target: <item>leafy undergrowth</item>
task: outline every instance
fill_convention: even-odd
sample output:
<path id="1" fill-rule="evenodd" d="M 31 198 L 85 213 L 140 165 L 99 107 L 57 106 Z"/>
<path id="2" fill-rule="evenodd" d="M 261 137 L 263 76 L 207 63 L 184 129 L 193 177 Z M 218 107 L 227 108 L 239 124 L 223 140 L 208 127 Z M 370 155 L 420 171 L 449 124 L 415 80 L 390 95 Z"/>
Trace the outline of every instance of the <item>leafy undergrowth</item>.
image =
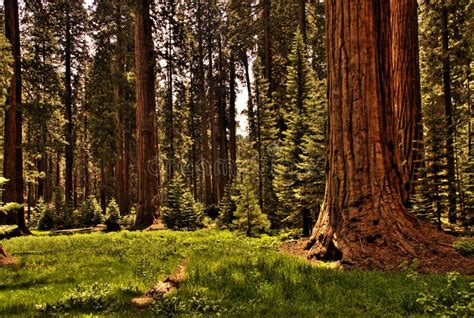
<path id="1" fill-rule="evenodd" d="M 465 256 L 470 257 L 474 256 L 474 240 L 472 239 L 464 239 L 457 241 L 454 243 L 454 247 L 461 255 Z"/>
<path id="2" fill-rule="evenodd" d="M 280 242 L 277 237 L 245 238 L 229 232 L 203 230 L 195 232 L 175 232 L 169 231 L 74 235 L 61 237 L 21 237 L 2 242 L 7 250 L 19 259 L 19 265 L 0 268 L 0 317 L 16 316 L 20 317 L 40 315 L 59 316 L 66 314 L 76 316 L 93 314 L 100 316 L 214 316 L 218 314 L 227 317 L 332 317 L 433 315 L 434 300 L 444 299 L 443 308 L 435 308 L 434 312 L 457 305 L 456 297 L 446 300 L 447 294 L 460 295 L 464 299 L 456 313 L 468 312 L 472 290 L 469 277 L 457 277 L 456 283 L 447 284 L 446 275 L 408 275 L 404 273 L 385 273 L 354 271 L 345 272 L 318 267 L 301 259 L 279 253 L 277 249 Z M 155 303 L 145 311 L 138 311 L 131 306 L 131 299 L 144 293 L 157 282 L 173 272 L 183 258 L 189 258 L 187 281 L 177 292 Z"/>

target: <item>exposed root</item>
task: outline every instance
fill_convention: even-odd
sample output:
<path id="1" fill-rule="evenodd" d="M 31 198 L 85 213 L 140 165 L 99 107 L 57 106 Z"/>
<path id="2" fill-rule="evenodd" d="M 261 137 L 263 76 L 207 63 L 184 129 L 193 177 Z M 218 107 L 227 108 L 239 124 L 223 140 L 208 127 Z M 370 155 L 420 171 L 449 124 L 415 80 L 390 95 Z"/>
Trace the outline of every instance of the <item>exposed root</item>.
<path id="1" fill-rule="evenodd" d="M 345 268 L 359 268 L 375 270 L 399 270 L 409 264 L 416 264 L 419 272 L 435 272 L 440 273 L 454 271 L 469 275 L 474 274 L 474 259 L 461 256 L 453 247 L 454 237 L 438 230 L 433 226 L 414 219 L 403 219 L 403 224 L 390 222 L 382 233 L 366 223 L 365 227 L 348 225 L 338 236 L 334 235 L 328 236 L 320 236 L 321 240 L 315 239 L 308 242 L 309 251 L 307 257 L 323 261 L 332 261 L 340 259 Z"/>
<path id="2" fill-rule="evenodd" d="M 185 281 L 186 277 L 185 269 L 188 263 L 188 259 L 184 259 L 181 263 L 177 270 L 175 271 L 169 276 L 164 280 L 159 282 L 143 296 L 132 299 L 132 304 L 139 309 L 142 309 L 147 307 L 156 299 L 162 298 L 167 294 L 179 288 L 180 285 Z"/>

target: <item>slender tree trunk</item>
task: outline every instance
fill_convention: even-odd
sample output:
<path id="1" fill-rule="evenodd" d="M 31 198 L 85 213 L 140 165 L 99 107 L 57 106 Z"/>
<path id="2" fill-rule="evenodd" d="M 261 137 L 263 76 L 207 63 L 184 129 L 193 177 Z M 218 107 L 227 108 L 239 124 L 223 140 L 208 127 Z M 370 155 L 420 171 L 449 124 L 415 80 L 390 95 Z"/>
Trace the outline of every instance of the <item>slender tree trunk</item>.
<path id="1" fill-rule="evenodd" d="M 125 124 L 123 88 L 124 62 L 123 53 L 124 49 L 123 44 L 122 17 L 122 4 L 121 0 L 116 0 L 116 15 L 115 24 L 117 35 L 117 39 L 115 51 L 115 61 L 114 69 L 115 73 L 114 80 L 114 100 L 115 104 L 118 109 L 117 133 L 116 137 L 117 157 L 115 164 L 114 179 L 114 187 L 115 195 L 121 214 L 124 215 L 128 213 L 128 208 L 126 203 L 125 182 L 125 169 L 124 165 L 125 149 L 124 145 L 125 139 Z"/>
<path id="2" fill-rule="evenodd" d="M 173 176 L 175 168 L 175 160 L 174 137 L 175 134 L 174 129 L 174 118 L 173 95 L 173 63 L 172 40 L 173 36 L 172 27 L 174 10 L 173 9 L 169 16 L 167 30 L 166 57 L 167 80 L 168 84 L 167 90 L 166 115 L 166 125 L 165 129 L 166 133 L 167 149 L 166 148 L 167 161 L 166 166 L 167 180 L 171 180 Z M 170 8 L 174 8 L 174 1 L 172 0 L 168 4 Z"/>
<path id="3" fill-rule="evenodd" d="M 211 137 L 211 161 L 210 163 L 211 167 L 212 183 L 211 198 L 212 196 L 211 203 L 213 204 L 217 203 L 218 181 L 217 171 L 216 166 L 218 155 L 218 143 L 216 126 L 215 95 L 215 87 L 213 70 L 212 31 L 211 21 L 212 7 L 213 1 L 208 2 L 207 15 L 207 39 L 208 61 L 208 80 L 209 102 L 209 109 Z"/>
<path id="4" fill-rule="evenodd" d="M 326 2 L 327 32 L 329 127 L 328 164 L 324 202 L 310 242 L 312 256 L 322 259 L 341 259 L 343 264 L 374 268 L 396 267 L 404 260 L 431 253 L 433 246 L 430 235 L 434 230 L 419 224 L 417 220 L 406 212 L 401 191 L 401 181 L 395 145 L 394 120 L 390 82 L 391 78 L 390 11 L 390 1 L 335 0 Z"/>
<path id="5" fill-rule="evenodd" d="M 264 209 L 264 201 L 263 197 L 264 193 L 263 184 L 263 168 L 261 134 L 261 114 L 262 102 L 260 96 L 260 83 L 261 82 L 257 81 L 256 86 L 256 111 L 256 139 L 258 166 L 258 194 L 259 206 L 262 212 Z"/>
<path id="6" fill-rule="evenodd" d="M 211 170 L 212 168 L 208 133 L 209 115 L 206 99 L 204 63 L 204 48 L 203 25 L 202 19 L 203 13 L 203 9 L 200 0 L 198 0 L 198 11 L 197 15 L 198 25 L 198 43 L 199 65 L 199 76 L 198 80 L 199 90 L 199 98 L 201 114 L 201 124 L 202 146 L 202 153 L 203 151 L 201 166 L 202 173 L 204 174 L 204 187 L 205 189 L 204 202 L 208 205 L 212 204 L 212 191 Z"/>
<path id="7" fill-rule="evenodd" d="M 237 174 L 237 168 L 236 164 L 237 156 L 236 133 L 236 77 L 235 58 L 234 51 L 231 51 L 230 62 L 229 69 L 230 67 L 229 102 L 229 136 L 230 158 L 229 166 L 230 178 L 231 183 Z"/>
<path id="8" fill-rule="evenodd" d="M 84 163 L 83 171 L 84 175 L 84 199 L 88 199 L 87 198 L 90 194 L 90 180 L 89 159 L 89 149 L 85 148 L 83 153 L 84 155 L 83 159 Z M 87 115 L 85 115 L 84 122 L 84 144 L 88 145 L 88 119 Z"/>
<path id="9" fill-rule="evenodd" d="M 13 65 L 14 71 L 10 84 L 6 103 L 7 107 L 5 113 L 4 159 L 3 176 L 9 180 L 5 185 L 5 187 L 2 198 L 4 202 L 15 202 L 23 204 L 24 200 L 23 195 L 23 163 L 22 140 L 22 99 L 21 66 L 20 39 L 18 8 L 18 2 L 15 0 L 5 0 L 5 28 L 6 38 L 10 41 L 14 63 Z M 0 216 L 0 219 L 6 224 L 17 224 L 19 229 L 26 234 L 29 233 L 26 223 L 24 207 L 8 212 L 7 216 Z"/>
<path id="10" fill-rule="evenodd" d="M 453 111 L 451 92 L 450 56 L 449 47 L 449 41 L 448 10 L 445 3 L 442 9 L 441 17 L 442 31 L 442 45 L 443 67 L 443 87 L 445 111 L 446 141 L 447 169 L 448 191 L 448 217 L 450 223 L 455 224 L 457 220 L 456 201 L 456 189 L 455 170 L 454 147 L 454 134 Z"/>
<path id="11" fill-rule="evenodd" d="M 136 227 L 141 228 L 149 226 L 154 222 L 155 214 L 159 209 L 159 175 L 157 149 L 156 113 L 155 104 L 155 63 L 153 51 L 152 26 L 150 15 L 150 0 L 140 0 L 136 2 L 135 21 L 135 53 L 136 75 L 136 108 L 137 144 L 137 187 L 138 193 Z"/>
<path id="12" fill-rule="evenodd" d="M 393 76 L 392 87 L 394 112 L 396 121 L 395 132 L 400 159 L 400 169 L 402 176 L 402 193 L 404 197 L 404 204 L 408 207 L 410 195 L 413 191 L 413 182 L 415 178 L 415 172 L 423 150 L 421 148 L 423 136 L 421 117 L 421 103 L 420 82 L 418 36 L 417 0 L 391 0 L 392 68 Z"/>
<path id="13" fill-rule="evenodd" d="M 66 212 L 68 216 L 73 206 L 73 187 L 74 143 L 73 127 L 74 125 L 73 121 L 72 98 L 72 72 L 71 68 L 72 40 L 70 16 L 69 7 L 67 7 L 65 27 L 66 31 L 65 36 L 65 115 L 67 123 L 66 124 L 65 138 L 67 143 L 65 147 L 65 194 Z"/>
<path id="14" fill-rule="evenodd" d="M 218 57 L 219 83 L 218 88 L 218 107 L 217 134 L 219 149 L 218 161 L 216 166 L 218 177 L 218 187 L 216 203 L 220 202 L 224 192 L 228 179 L 229 174 L 228 157 L 228 148 L 227 129 L 228 125 L 226 107 L 226 75 L 224 72 L 224 59 L 222 49 L 222 39 L 219 35 L 219 43 L 218 48 L 219 52 Z"/>
<path id="15" fill-rule="evenodd" d="M 256 124 L 254 107 L 252 93 L 252 86 L 250 78 L 250 73 L 249 66 L 248 57 L 246 52 L 244 52 L 242 58 L 242 62 L 245 72 L 245 77 L 247 89 L 248 98 L 247 105 L 247 112 L 249 136 L 251 141 L 255 142 L 257 134 L 256 131 Z"/>
<path id="16" fill-rule="evenodd" d="M 299 0 L 299 25 L 300 31 L 303 36 L 303 40 L 305 45 L 307 44 L 307 30 L 306 11 L 306 0 Z"/>
<path id="17" fill-rule="evenodd" d="M 271 22 L 271 0 L 263 0 L 263 12 L 264 34 L 264 74 L 266 79 L 269 84 L 268 97 L 271 99 L 274 89 L 274 85 L 272 75 L 272 54 L 271 49 L 272 45 Z"/>

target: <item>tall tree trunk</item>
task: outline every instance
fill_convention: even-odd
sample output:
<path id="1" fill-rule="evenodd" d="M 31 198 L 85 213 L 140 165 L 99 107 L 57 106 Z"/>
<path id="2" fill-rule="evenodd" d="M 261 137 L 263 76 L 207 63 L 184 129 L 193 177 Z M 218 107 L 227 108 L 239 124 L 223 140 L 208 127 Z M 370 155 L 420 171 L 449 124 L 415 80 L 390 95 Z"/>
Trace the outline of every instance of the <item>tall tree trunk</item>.
<path id="1" fill-rule="evenodd" d="M 207 11 L 207 40 L 208 62 L 208 80 L 209 102 L 209 109 L 211 137 L 211 163 L 210 161 L 211 169 L 211 177 L 212 185 L 211 198 L 212 196 L 211 203 L 213 204 L 217 203 L 218 181 L 217 170 L 216 166 L 218 155 L 218 143 L 216 126 L 215 95 L 215 87 L 213 70 L 212 31 L 211 18 L 213 1 L 209 1 Z"/>
<path id="2" fill-rule="evenodd" d="M 3 202 L 15 202 L 23 204 L 24 200 L 23 195 L 23 163 L 22 140 L 22 107 L 21 92 L 22 88 L 21 77 L 20 29 L 19 31 L 18 2 L 15 0 L 5 0 L 5 28 L 6 38 L 10 41 L 14 63 L 13 65 L 14 71 L 10 84 L 6 103 L 7 107 L 5 113 L 4 159 L 3 176 L 9 180 L 6 184 L 3 194 Z M 0 216 L 0 220 L 3 220 L 5 224 L 17 224 L 20 230 L 25 233 L 29 233 L 26 224 L 24 207 L 8 212 L 7 216 Z"/>
<path id="3" fill-rule="evenodd" d="M 126 202 L 125 175 L 124 156 L 125 158 L 125 149 L 124 145 L 125 141 L 125 122 L 123 88 L 124 63 L 123 53 L 124 49 L 123 44 L 122 17 L 122 4 L 121 0 L 116 0 L 116 13 L 115 26 L 117 34 L 117 39 L 115 51 L 114 72 L 115 70 L 114 83 L 114 100 L 115 104 L 118 109 L 117 133 L 116 137 L 117 157 L 115 164 L 114 175 L 114 187 L 115 195 L 121 214 L 124 215 L 128 213 L 128 207 Z"/>
<path id="4" fill-rule="evenodd" d="M 303 36 L 303 40 L 305 45 L 307 44 L 307 30 L 306 11 L 306 0 L 299 0 L 299 27 L 300 31 Z"/>
<path id="5" fill-rule="evenodd" d="M 219 83 L 218 86 L 218 107 L 217 134 L 219 150 L 218 159 L 216 165 L 218 177 L 218 187 L 216 203 L 220 202 L 224 192 L 228 179 L 229 172 L 228 159 L 228 148 L 227 129 L 228 123 L 227 123 L 226 100 L 226 75 L 224 72 L 224 58 L 222 50 L 222 39 L 219 35 L 218 56 Z"/>
<path id="6" fill-rule="evenodd" d="M 385 268 L 391 264 L 398 266 L 402 261 L 416 257 L 423 253 L 432 253 L 428 247 L 433 248 L 430 235 L 432 228 L 421 226 L 415 218 L 406 212 L 403 201 L 394 132 L 394 116 L 391 96 L 390 1 L 334 0 L 326 3 L 327 32 L 329 124 L 329 141 L 326 189 L 323 205 L 310 242 L 312 256 L 322 259 L 341 259 L 343 264 L 375 268 Z"/>
<path id="7" fill-rule="evenodd" d="M 267 81 L 269 83 L 268 96 L 271 100 L 272 93 L 274 90 L 274 85 L 272 75 L 272 54 L 271 49 L 272 45 L 271 22 L 271 0 L 263 0 L 263 12 L 264 34 L 264 74 Z"/>
<path id="8" fill-rule="evenodd" d="M 166 122 L 165 126 L 167 147 L 166 148 L 167 162 L 165 167 L 167 176 L 167 180 L 171 180 L 173 176 L 176 162 L 175 161 L 174 136 L 175 135 L 174 128 L 174 118 L 173 95 L 173 63 L 172 40 L 173 36 L 172 27 L 174 10 L 173 9 L 169 15 L 167 30 L 166 56 L 167 82 L 167 97 L 165 118 Z M 174 8 L 174 1 L 172 0 L 167 4 L 170 8 Z"/>
<path id="9" fill-rule="evenodd" d="M 156 113 L 155 104 L 155 63 L 153 51 L 152 24 L 150 17 L 150 0 L 140 0 L 136 2 L 135 21 L 135 53 L 136 75 L 136 100 L 137 154 L 137 188 L 138 192 L 136 226 L 138 228 L 146 227 L 152 224 L 155 218 L 155 213 L 159 211 L 159 175 L 157 149 Z"/>
<path id="10" fill-rule="evenodd" d="M 446 141 L 447 169 L 448 193 L 448 217 L 450 223 L 455 224 L 457 220 L 456 201 L 455 159 L 454 156 L 454 134 L 453 111 L 451 92 L 450 56 L 449 45 L 449 38 L 448 13 L 447 4 L 444 4 L 441 10 L 442 38 L 443 75 L 443 83 L 444 103 L 445 111 Z"/>
<path id="11" fill-rule="evenodd" d="M 245 51 L 242 55 L 242 62 L 245 72 L 245 77 L 247 89 L 248 98 L 247 105 L 247 109 L 248 127 L 250 140 L 254 142 L 256 141 L 257 132 L 256 131 L 256 123 L 254 106 L 252 94 L 252 86 L 250 78 L 250 74 L 248 57 Z"/>
<path id="12" fill-rule="evenodd" d="M 74 151 L 73 119 L 72 100 L 72 72 L 71 68 L 72 40 L 69 6 L 66 8 L 65 43 L 65 115 L 67 123 L 66 124 L 65 138 L 67 143 L 65 147 L 65 195 L 66 213 L 69 215 L 73 206 L 73 171 L 74 157 L 73 159 Z"/>
<path id="13" fill-rule="evenodd" d="M 233 181 L 237 173 L 237 168 L 236 164 L 237 156 L 236 133 L 236 74 L 235 57 L 233 49 L 230 58 L 229 73 L 230 71 L 229 98 L 229 141 L 230 159 L 229 166 L 230 178 L 230 182 Z M 249 96 L 250 99 L 250 93 Z"/>
<path id="14" fill-rule="evenodd" d="M 208 128 L 209 120 L 209 114 L 206 99 L 204 61 L 204 48 L 203 25 L 202 17 L 203 15 L 203 9 L 200 0 L 198 0 L 198 11 L 197 15 L 198 25 L 198 37 L 199 73 L 198 83 L 199 87 L 199 101 L 201 113 L 201 124 L 202 146 L 202 156 L 201 169 L 204 176 L 204 186 L 205 190 L 204 201 L 207 205 L 212 204 L 212 192 L 211 169 L 212 169 L 209 142 Z"/>
<path id="15" fill-rule="evenodd" d="M 422 151 L 421 147 L 423 136 L 421 117 L 421 104 L 419 58 L 417 0 L 391 0 L 391 31 L 392 65 L 393 79 L 392 84 L 393 104 L 396 123 L 395 132 L 400 159 L 400 169 L 402 177 L 402 193 L 404 197 L 404 203 L 408 208 L 409 197 L 413 190 L 413 184 L 417 163 L 421 158 Z"/>
<path id="16" fill-rule="evenodd" d="M 90 179 L 89 160 L 90 162 L 89 155 L 89 149 L 85 148 L 83 153 L 84 157 L 83 156 L 84 165 L 83 170 L 84 168 L 83 174 L 84 172 L 84 195 L 83 199 L 87 199 L 87 198 L 90 194 Z M 84 144 L 87 145 L 88 143 L 88 118 L 86 113 L 84 120 Z"/>

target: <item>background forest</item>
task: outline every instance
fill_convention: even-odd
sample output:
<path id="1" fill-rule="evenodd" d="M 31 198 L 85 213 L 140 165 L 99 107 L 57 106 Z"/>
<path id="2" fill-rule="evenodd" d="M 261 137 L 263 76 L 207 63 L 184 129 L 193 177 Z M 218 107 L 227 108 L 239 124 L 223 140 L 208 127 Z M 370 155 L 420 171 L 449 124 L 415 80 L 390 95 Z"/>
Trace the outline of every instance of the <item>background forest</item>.
<path id="1" fill-rule="evenodd" d="M 326 47 L 324 2 L 275 0 L 185 1 L 145 1 L 144 8 L 137 8 L 131 0 L 64 1 L 24 0 L 19 2 L 19 47 L 22 63 L 14 63 L 9 42 L 2 31 L 0 37 L 2 111 L 1 115 L 4 181 L 2 224 L 22 224 L 15 216 L 23 210 L 11 202 L 23 203 L 27 222 L 23 228 L 55 229 L 92 226 L 106 221 L 112 229 L 118 225 L 144 227 L 151 225 L 159 212 L 166 227 L 178 229 L 193 229 L 212 224 L 253 234 L 284 228 L 301 229 L 304 236 L 310 235 L 324 197 L 327 147 Z M 411 213 L 447 229 L 468 232 L 474 221 L 474 188 L 472 73 L 472 3 L 468 0 L 448 2 L 442 1 L 423 1 L 419 3 L 419 62 L 421 74 L 421 135 L 405 147 L 417 149 L 413 181 L 405 184 L 410 196 L 405 203 Z M 21 68 L 21 89 L 17 108 L 21 126 L 10 124 L 16 120 L 6 98 L 13 66 Z M 137 84 L 137 58 L 141 53 L 151 71 Z M 136 9 L 145 12 L 142 22 L 146 32 L 134 33 Z M 0 14 L 3 29 L 6 17 L 3 8 Z"/>

